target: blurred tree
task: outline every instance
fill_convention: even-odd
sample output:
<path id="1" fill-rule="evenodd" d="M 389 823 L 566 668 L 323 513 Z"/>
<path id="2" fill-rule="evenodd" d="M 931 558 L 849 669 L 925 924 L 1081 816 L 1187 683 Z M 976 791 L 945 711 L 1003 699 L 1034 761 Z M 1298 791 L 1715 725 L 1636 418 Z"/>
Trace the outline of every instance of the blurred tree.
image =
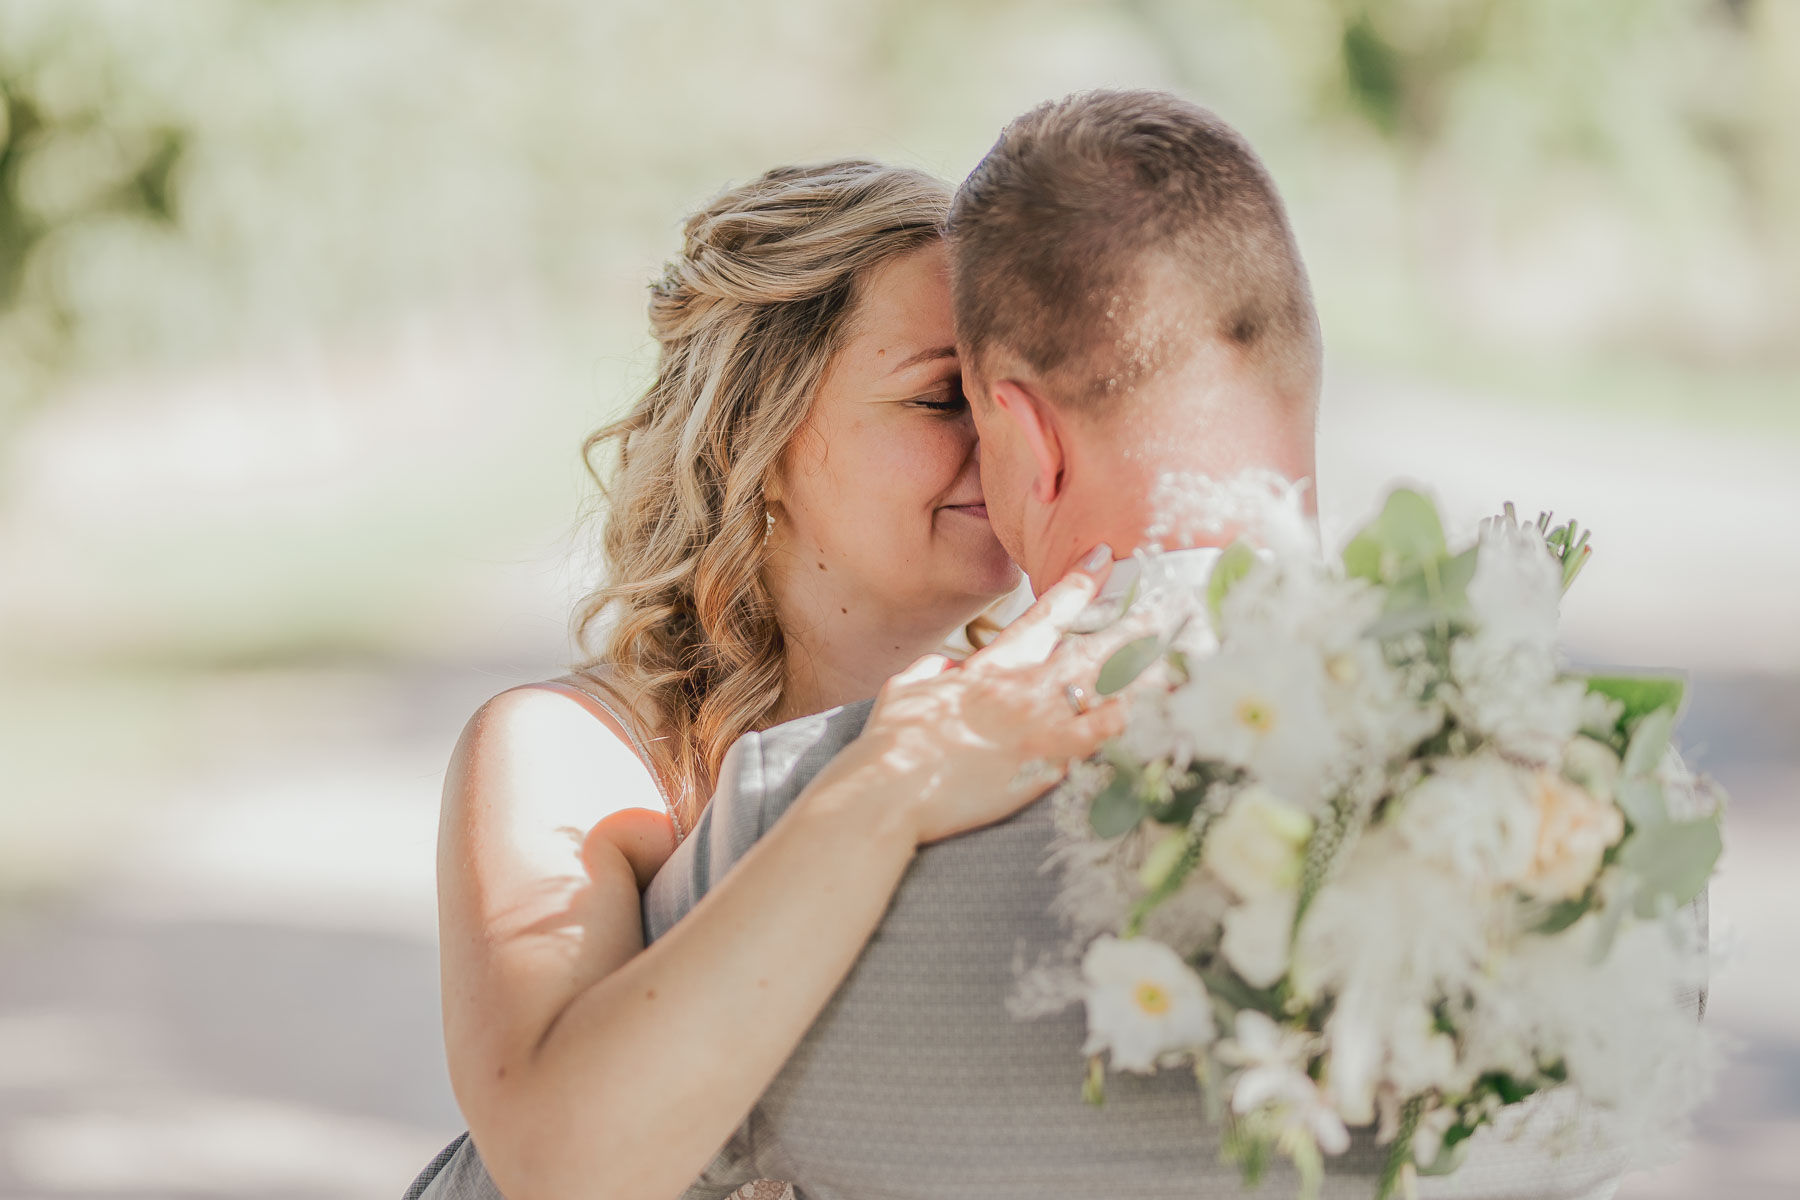
<path id="1" fill-rule="evenodd" d="M 34 33 L 12 29 L 0 46 L 0 432 L 40 393 L 45 382 L 70 360 L 76 332 L 76 315 L 64 296 L 55 255 L 59 244 L 100 221 L 123 218 L 172 229 L 177 220 L 171 183 L 189 141 L 187 131 L 112 104 L 108 86 L 112 64 L 95 60 L 67 28 L 40 27 Z"/>

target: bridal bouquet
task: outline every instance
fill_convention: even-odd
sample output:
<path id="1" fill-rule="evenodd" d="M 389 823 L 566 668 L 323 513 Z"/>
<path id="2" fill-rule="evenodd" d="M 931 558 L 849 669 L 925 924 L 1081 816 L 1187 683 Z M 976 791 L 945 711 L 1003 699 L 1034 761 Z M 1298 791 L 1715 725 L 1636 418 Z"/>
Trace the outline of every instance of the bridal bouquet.
<path id="1" fill-rule="evenodd" d="M 1702 986 L 1705 942 L 1691 910 L 1719 856 L 1722 794 L 1686 771 L 1669 742 L 1684 686 L 1675 678 L 1577 675 L 1560 663 L 1555 647 L 1559 600 L 1590 554 L 1575 524 L 1520 523 L 1512 512 L 1484 524 L 1475 545 L 1450 546 L 1431 500 L 1400 489 L 1333 562 L 1295 538 L 1229 546 L 1204 584 L 1149 593 L 1157 631 L 1127 644 L 1105 666 L 1100 691 L 1135 685 L 1132 721 L 1100 759 L 1080 765 L 1058 797 L 1059 910 L 1072 927 L 1089 1029 L 1087 1098 L 1102 1103 L 1107 1066 L 1117 1071 L 1191 1070 L 1224 1129 L 1223 1152 L 1254 1183 L 1275 1153 L 1293 1160 L 1306 1193 L 1316 1193 L 1328 1157 L 1348 1148 L 1350 1127 L 1372 1125 L 1388 1152 L 1377 1195 L 1412 1189 L 1415 1174 L 1453 1171 L 1474 1131 L 1553 1088 L 1644 1131 L 1677 1130 L 1696 1092 L 1697 1013 L 1676 998 Z"/>

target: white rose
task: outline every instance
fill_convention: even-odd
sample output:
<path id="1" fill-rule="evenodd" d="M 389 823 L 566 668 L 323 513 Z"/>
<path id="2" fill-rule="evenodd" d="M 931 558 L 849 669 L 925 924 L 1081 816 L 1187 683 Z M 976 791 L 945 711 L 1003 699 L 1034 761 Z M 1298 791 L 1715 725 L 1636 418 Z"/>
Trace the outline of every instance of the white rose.
<path id="1" fill-rule="evenodd" d="M 1564 749 L 1562 768 L 1567 777 L 1596 796 L 1605 799 L 1611 798 L 1621 769 L 1621 761 L 1609 746 L 1585 736 L 1577 736 Z"/>
<path id="2" fill-rule="evenodd" d="M 1211 1042 L 1217 1034 L 1207 990 L 1198 975 L 1168 946 L 1149 938 L 1120 939 L 1102 935 L 1090 945 L 1082 963 L 1088 1021 L 1088 1038 L 1082 1053 L 1091 1055 L 1110 1050 L 1113 1068 L 1143 1073 L 1150 1073 L 1164 1056 L 1184 1053 Z"/>
<path id="3" fill-rule="evenodd" d="M 1537 836 L 1537 812 L 1531 792 L 1531 775 L 1491 753 L 1479 753 L 1469 758 L 1439 762 L 1428 776 L 1404 796 L 1393 825 L 1407 845 L 1420 856 L 1488 884 L 1515 884 L 1530 868 Z"/>
<path id="4" fill-rule="evenodd" d="M 1253 987 L 1270 988 L 1287 974 L 1290 957 L 1290 943 L 1298 893 L 1285 891 L 1270 893 L 1230 908 L 1223 917 L 1222 954 L 1237 974 Z"/>
<path id="5" fill-rule="evenodd" d="M 1312 817 L 1263 788 L 1254 785 L 1238 794 L 1224 814 L 1208 828 L 1201 854 L 1202 864 L 1243 899 L 1254 899 L 1297 887 L 1301 877 L 1306 846 L 1314 827 Z"/>
<path id="6" fill-rule="evenodd" d="M 1605 851 L 1624 835 L 1624 819 L 1618 808 L 1558 775 L 1543 770 L 1535 775 L 1533 792 L 1539 819 L 1534 856 L 1529 871 L 1519 885 L 1524 892 L 1542 900 L 1565 900 L 1580 897 L 1598 873 Z"/>

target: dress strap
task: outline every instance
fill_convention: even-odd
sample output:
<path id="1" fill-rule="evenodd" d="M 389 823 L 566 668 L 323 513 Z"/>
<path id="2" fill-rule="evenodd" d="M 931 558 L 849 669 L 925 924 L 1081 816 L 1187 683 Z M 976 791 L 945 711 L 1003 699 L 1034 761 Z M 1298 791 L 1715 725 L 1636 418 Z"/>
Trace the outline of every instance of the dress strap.
<path id="1" fill-rule="evenodd" d="M 673 824 L 678 845 L 685 834 L 680 816 L 671 796 L 659 774 L 654 767 L 646 744 L 641 737 L 635 723 L 616 700 L 590 681 L 577 674 L 571 673 L 549 681 L 579 691 L 597 703 L 625 732 L 634 751 L 649 772 L 667 813 Z"/>

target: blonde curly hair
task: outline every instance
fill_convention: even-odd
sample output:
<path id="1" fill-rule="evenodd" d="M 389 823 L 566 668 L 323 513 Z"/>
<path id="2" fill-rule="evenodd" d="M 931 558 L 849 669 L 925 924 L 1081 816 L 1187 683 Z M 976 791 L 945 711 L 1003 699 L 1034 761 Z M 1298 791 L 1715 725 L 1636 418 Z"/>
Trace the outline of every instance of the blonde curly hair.
<path id="1" fill-rule="evenodd" d="M 672 798 L 679 829 L 690 830 L 711 794 L 726 750 L 739 736 L 771 721 L 785 686 L 785 640 L 762 572 L 766 562 L 764 485 L 806 420 L 825 369 L 847 339 L 861 282 L 874 267 L 940 239 L 951 198 L 947 184 L 923 172 L 861 159 L 781 168 L 723 193 L 686 221 L 682 251 L 651 289 L 649 322 L 660 347 L 656 378 L 625 417 L 594 432 L 583 445 L 582 457 L 608 505 L 602 545 L 605 581 L 577 606 L 572 623 L 581 660 L 574 668 L 618 697 L 639 724 L 656 775 Z M 610 482 L 594 464 L 595 451 L 617 448 Z M 598 653 L 590 646 L 603 616 L 611 618 Z"/>

